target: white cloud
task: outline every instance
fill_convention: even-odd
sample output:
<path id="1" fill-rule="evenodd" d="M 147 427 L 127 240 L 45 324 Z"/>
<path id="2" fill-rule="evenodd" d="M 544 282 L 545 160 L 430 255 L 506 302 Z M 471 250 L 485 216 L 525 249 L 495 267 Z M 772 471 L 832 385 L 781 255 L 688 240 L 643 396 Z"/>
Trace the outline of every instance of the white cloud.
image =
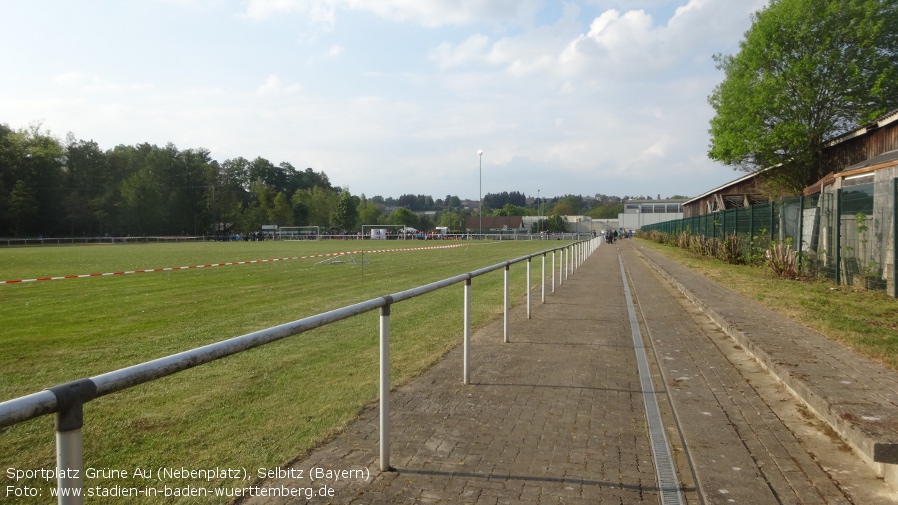
<path id="1" fill-rule="evenodd" d="M 541 0 L 470 0 L 466 1 L 450 0 L 347 0 L 347 7 L 372 12 L 383 18 L 398 21 L 417 23 L 428 27 L 503 22 L 524 22 L 530 19 L 540 7 Z"/>
<path id="2" fill-rule="evenodd" d="M 567 71 L 574 74 L 593 71 L 598 68 L 617 78 L 648 75 L 662 72 L 675 63 L 680 54 L 673 54 L 665 42 L 666 36 L 664 27 L 656 26 L 651 16 L 642 10 L 623 12 L 610 10 L 603 13 L 592 21 L 589 31 L 573 40 L 562 52 L 559 59 Z"/>
<path id="3" fill-rule="evenodd" d="M 308 62 L 313 63 L 323 61 L 336 59 L 342 56 L 345 52 L 345 48 L 338 44 L 332 44 L 325 52 L 311 56 Z"/>
<path id="4" fill-rule="evenodd" d="M 128 83 L 121 83 L 112 81 L 97 75 L 79 71 L 72 71 L 54 76 L 52 81 L 57 84 L 65 87 L 78 89 L 82 91 L 95 92 L 120 92 L 132 90 L 145 91 L 154 87 L 151 83 L 142 83 L 138 82 Z"/>
<path id="5" fill-rule="evenodd" d="M 335 58 L 343 54 L 345 50 L 342 46 L 335 44 L 330 47 L 325 57 L 328 58 Z"/>
<path id="6" fill-rule="evenodd" d="M 479 33 L 470 36 L 459 44 L 455 46 L 446 42 L 441 43 L 436 50 L 431 52 L 429 59 L 437 62 L 440 69 L 444 70 L 465 65 L 470 63 L 481 62 L 485 60 L 489 43 L 489 38 Z"/>
<path id="7" fill-rule="evenodd" d="M 256 21 L 263 22 L 283 14 L 296 14 L 305 17 L 308 23 L 325 32 L 329 32 L 333 30 L 336 23 L 337 11 L 343 0 L 249 0 L 242 16 Z M 313 34 L 303 34 L 303 38 L 314 38 Z"/>
<path id="8" fill-rule="evenodd" d="M 656 162 L 663 159 L 669 152 L 667 147 L 670 143 L 670 139 L 668 135 L 661 135 L 660 138 L 656 139 L 653 143 L 641 151 L 636 158 L 639 162 Z"/>
<path id="9" fill-rule="evenodd" d="M 84 79 L 86 75 L 82 72 L 66 72 L 68 73 L 61 74 L 54 77 L 54 81 L 60 85 L 69 86 L 80 84 Z"/>
<path id="10" fill-rule="evenodd" d="M 249 0 L 244 14 L 248 17 L 256 19 L 263 19 L 285 12 L 291 13 L 296 12 L 309 16 L 311 21 L 318 23 L 326 23 L 332 26 L 339 10 L 354 10 L 372 13 L 382 18 L 394 21 L 415 23 L 427 27 L 437 27 L 451 25 L 457 26 L 480 23 L 526 22 L 532 18 L 541 5 L 541 0 L 471 0 L 459 2 L 455 0 Z"/>
<path id="11" fill-rule="evenodd" d="M 258 19 L 264 19 L 283 12 L 289 12 L 306 10 L 302 8 L 303 4 L 308 3 L 294 0 L 248 0 L 245 15 L 251 18 Z"/>
<path id="12" fill-rule="evenodd" d="M 263 84 L 256 88 L 256 93 L 260 95 L 291 94 L 297 93 L 301 90 L 301 86 L 298 84 L 294 84 L 286 85 L 276 74 L 270 74 Z"/>

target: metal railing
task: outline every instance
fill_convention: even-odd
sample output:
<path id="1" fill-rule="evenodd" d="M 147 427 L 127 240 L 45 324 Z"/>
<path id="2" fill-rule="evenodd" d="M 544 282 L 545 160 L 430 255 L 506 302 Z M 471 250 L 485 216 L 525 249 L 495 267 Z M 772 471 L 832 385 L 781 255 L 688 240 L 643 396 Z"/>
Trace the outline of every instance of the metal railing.
<path id="1" fill-rule="evenodd" d="M 59 504 L 83 504 L 81 493 L 71 493 L 72 489 L 83 490 L 82 469 L 83 465 L 82 444 L 83 406 L 92 400 L 232 355 L 374 310 L 379 308 L 380 354 L 379 392 L 380 396 L 380 467 L 382 471 L 390 470 L 389 419 L 390 365 L 389 359 L 390 313 L 391 305 L 459 283 L 464 282 L 463 384 L 470 384 L 471 295 L 473 278 L 504 268 L 504 341 L 509 342 L 509 266 L 527 261 L 527 318 L 531 318 L 531 260 L 536 257 L 542 256 L 542 302 L 545 303 L 546 255 L 552 254 L 552 292 L 555 293 L 555 255 L 559 255 L 558 286 L 600 245 L 600 240 L 592 239 L 545 250 L 390 295 L 379 297 L 284 324 L 91 377 L 80 379 L 0 403 L 0 429 L 48 414 L 56 413 L 56 475 Z"/>

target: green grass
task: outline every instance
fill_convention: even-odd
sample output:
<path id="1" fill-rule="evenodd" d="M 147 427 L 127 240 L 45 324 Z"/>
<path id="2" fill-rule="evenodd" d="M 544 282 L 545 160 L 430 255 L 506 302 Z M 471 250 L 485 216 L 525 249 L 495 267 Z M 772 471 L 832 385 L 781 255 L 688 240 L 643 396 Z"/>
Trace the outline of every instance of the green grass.
<path id="1" fill-rule="evenodd" d="M 78 378 L 87 377 L 428 283 L 556 246 L 561 242 L 522 241 L 495 243 L 466 242 L 462 248 L 365 254 L 369 265 L 317 265 L 321 258 L 174 271 L 0 285 L 0 402 Z M 376 399 L 378 370 L 378 315 L 375 311 L 98 399 L 85 406 L 84 467 L 122 469 L 170 467 L 200 468 L 217 467 L 274 468 L 291 460 L 335 434 L 367 404 Z M 0 278 L 16 279 L 289 257 L 359 249 L 453 245 L 460 242 L 294 242 L 103 245 L 0 249 Z M 408 381 L 461 342 L 463 288 L 460 284 L 392 306 L 391 371 L 394 386 Z M 3 489 L 11 483 L 4 470 L 55 467 L 53 415 L 0 430 L 0 468 L 4 468 Z M 473 326 L 479 326 L 502 313 L 502 270 L 473 279 Z M 511 266 L 511 294 L 515 300 L 525 293 L 525 263 Z M 32 479 L 17 483 L 40 487 L 45 495 L 38 501 L 16 498 L 12 503 L 45 503 L 54 484 Z M 144 486 L 139 480 L 90 479 L 86 486 Z M 540 261 L 532 262 L 534 284 L 539 281 Z M 212 481 L 207 486 L 230 485 L 234 482 Z M 178 501 L 208 503 L 209 499 Z"/>
<path id="2" fill-rule="evenodd" d="M 837 286 L 829 281 L 807 280 L 797 281 L 778 278 L 767 268 L 724 264 L 718 260 L 700 258 L 687 251 L 671 245 L 663 245 L 645 240 L 639 240 L 640 245 L 650 247 L 720 283 L 858 352 L 877 361 L 898 372 L 898 301 L 884 293 L 846 286 Z"/>

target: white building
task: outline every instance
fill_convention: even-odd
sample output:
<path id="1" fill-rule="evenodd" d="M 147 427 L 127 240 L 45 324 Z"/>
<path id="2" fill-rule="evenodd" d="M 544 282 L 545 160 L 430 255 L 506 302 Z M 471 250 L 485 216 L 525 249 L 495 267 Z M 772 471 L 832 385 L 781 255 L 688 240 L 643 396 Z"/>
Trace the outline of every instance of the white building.
<path id="1" fill-rule="evenodd" d="M 618 219 L 619 227 L 628 230 L 637 230 L 643 226 L 673 220 L 683 219 L 683 203 L 688 200 L 682 199 L 672 199 L 670 200 L 629 200 L 624 203 L 624 213 L 618 215 Z"/>

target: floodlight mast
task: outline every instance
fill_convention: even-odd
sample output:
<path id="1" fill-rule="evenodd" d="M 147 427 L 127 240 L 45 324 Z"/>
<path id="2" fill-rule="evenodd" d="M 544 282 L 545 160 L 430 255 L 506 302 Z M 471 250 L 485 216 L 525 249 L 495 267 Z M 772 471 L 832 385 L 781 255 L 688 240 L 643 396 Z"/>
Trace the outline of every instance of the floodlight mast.
<path id="1" fill-rule="evenodd" d="M 482 209 L 483 205 L 482 194 L 482 159 L 483 151 L 481 148 L 478 152 L 479 160 L 479 184 L 480 182 L 479 191 L 479 234 L 481 235 L 481 239 L 483 238 L 482 225 Z"/>

